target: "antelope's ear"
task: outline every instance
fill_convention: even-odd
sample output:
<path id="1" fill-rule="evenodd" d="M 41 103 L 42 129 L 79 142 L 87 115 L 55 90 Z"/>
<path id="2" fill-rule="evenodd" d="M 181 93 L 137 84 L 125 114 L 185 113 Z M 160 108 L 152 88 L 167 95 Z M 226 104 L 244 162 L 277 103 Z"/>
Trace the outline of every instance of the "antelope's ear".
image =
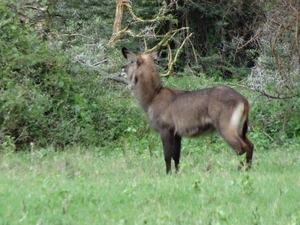
<path id="1" fill-rule="evenodd" d="M 158 58 L 158 53 L 159 55 L 158 51 L 155 51 L 151 53 L 152 58 L 155 60 L 159 59 Z"/>
<path id="2" fill-rule="evenodd" d="M 158 64 L 158 58 L 159 52 L 157 51 L 155 51 L 151 53 L 151 55 L 155 63 Z"/>
<path id="3" fill-rule="evenodd" d="M 136 62 L 137 60 L 137 59 L 136 55 L 127 49 L 128 48 L 123 47 L 122 49 L 122 53 L 126 59 L 132 62 Z"/>
<path id="4" fill-rule="evenodd" d="M 162 49 L 162 46 L 160 46 L 158 50 L 159 51 L 155 51 L 151 53 L 151 55 L 154 60 L 154 61 L 158 61 L 159 56 Z"/>

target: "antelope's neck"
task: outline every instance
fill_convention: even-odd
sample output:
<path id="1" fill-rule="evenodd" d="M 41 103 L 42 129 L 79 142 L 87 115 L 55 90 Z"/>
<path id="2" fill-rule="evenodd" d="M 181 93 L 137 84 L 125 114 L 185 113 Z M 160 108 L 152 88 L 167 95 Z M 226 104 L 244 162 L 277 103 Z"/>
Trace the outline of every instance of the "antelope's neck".
<path id="1" fill-rule="evenodd" d="M 136 88 L 135 95 L 140 104 L 145 111 L 147 111 L 148 108 L 152 103 L 154 99 L 163 87 L 160 80 L 159 76 L 158 76 L 154 79 L 142 80 L 137 86 Z"/>

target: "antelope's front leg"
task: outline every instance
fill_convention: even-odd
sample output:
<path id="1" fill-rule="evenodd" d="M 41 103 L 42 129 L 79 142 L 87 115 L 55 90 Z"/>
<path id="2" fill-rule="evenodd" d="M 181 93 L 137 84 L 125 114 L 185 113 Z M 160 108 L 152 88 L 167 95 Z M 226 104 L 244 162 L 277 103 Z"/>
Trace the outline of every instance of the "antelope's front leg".
<path id="1" fill-rule="evenodd" d="M 164 153 L 164 157 L 166 166 L 166 172 L 167 174 L 171 173 L 171 160 L 173 155 L 173 151 L 174 139 L 170 131 L 168 130 L 164 130 L 160 132 L 160 134 L 163 146 Z"/>
<path id="2" fill-rule="evenodd" d="M 174 140 L 173 143 L 172 157 L 175 163 L 175 169 L 176 171 L 174 172 L 178 173 L 179 171 L 180 156 L 181 146 L 181 137 L 176 135 L 176 136 L 173 137 Z"/>

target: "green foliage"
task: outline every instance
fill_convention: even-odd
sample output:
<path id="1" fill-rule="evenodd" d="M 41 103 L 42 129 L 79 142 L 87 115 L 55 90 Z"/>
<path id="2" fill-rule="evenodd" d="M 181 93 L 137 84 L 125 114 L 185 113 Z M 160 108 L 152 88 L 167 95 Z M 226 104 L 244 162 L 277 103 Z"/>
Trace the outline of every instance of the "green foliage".
<path id="1" fill-rule="evenodd" d="M 276 23 L 272 19 L 268 19 L 265 23 L 261 25 L 260 30 L 261 34 L 258 39 L 261 50 L 255 66 L 251 68 L 251 72 L 247 79 L 248 85 L 254 90 L 266 97 L 265 99 L 260 98 L 253 108 L 256 123 L 260 123 L 260 130 L 263 130 L 272 140 L 276 140 L 279 143 L 283 143 L 292 139 L 297 139 L 299 136 L 299 107 L 300 85 L 299 66 L 300 52 L 299 50 L 300 40 L 296 35 L 299 23 L 298 12 L 300 8 L 300 1 L 294 1 L 289 2 L 281 1 L 272 1 L 273 4 L 266 3 L 265 7 L 268 12 L 267 16 L 270 18 L 276 18 Z"/>
<path id="2" fill-rule="evenodd" d="M 203 67 L 203 71 L 210 75 L 216 75 L 223 78 L 233 78 L 240 79 L 246 76 L 248 73 L 241 73 L 240 69 L 243 71 L 252 66 L 257 55 L 257 47 L 254 42 L 250 41 L 254 29 L 258 27 L 260 23 L 264 21 L 263 12 L 263 4 L 256 1 L 239 1 L 232 0 L 228 1 L 180 1 L 173 10 L 174 17 L 178 20 L 178 27 L 189 26 L 189 32 L 193 32 L 191 40 L 185 48 L 185 52 L 180 59 L 186 65 L 192 66 L 196 65 L 200 62 Z M 175 37 L 175 42 L 177 43 L 181 41 Z M 246 44 L 247 40 L 250 43 Z"/>
<path id="3" fill-rule="evenodd" d="M 17 19 L 14 12 L 1 3 L 0 12 L 1 18 L 0 37 L 1 60 L 0 65 L 1 69 L 0 84 L 0 134 L 1 148 L 15 148 L 11 142 L 16 143 L 16 149 L 29 148 L 31 142 L 39 146 L 45 146 L 52 145 L 58 147 L 78 143 L 85 145 L 96 145 L 104 146 L 113 141 L 117 140 L 127 128 L 128 121 L 121 116 L 128 114 L 128 108 L 124 107 L 124 99 L 118 99 L 118 93 L 109 89 L 109 84 L 114 89 L 124 89 L 124 86 L 113 85 L 100 76 L 95 69 L 85 68 L 74 63 L 71 54 L 77 51 L 64 51 L 56 40 L 46 41 L 41 39 L 29 25 L 21 25 Z"/>
<path id="4" fill-rule="evenodd" d="M 234 38 L 243 36 L 249 27 L 256 26 L 261 20 L 260 9 L 256 11 L 258 3 L 251 5 L 249 1 L 239 3 L 235 1 L 216 2 L 181 1 L 170 10 L 170 14 L 158 24 L 155 38 L 150 40 L 132 39 L 125 37 L 112 48 L 106 46 L 107 41 L 111 35 L 115 6 L 111 1 L 58 1 L 51 11 L 54 16 L 47 27 L 37 28 L 43 21 L 49 19 L 49 14 L 21 5 L 22 1 L 6 0 L 0 3 L 0 151 L 11 152 L 17 149 L 30 149 L 31 144 L 44 147 L 53 146 L 59 149 L 69 145 L 96 146 L 95 151 L 104 152 L 113 150 L 128 154 L 132 149 L 139 154 L 145 151 L 157 156 L 161 151 L 161 145 L 153 145 L 160 141 L 158 135 L 150 129 L 145 117 L 130 93 L 123 85 L 107 79 L 108 76 L 117 75 L 124 62 L 120 52 L 120 46 L 133 46 L 133 50 L 141 51 L 146 43 L 149 47 L 158 42 L 169 28 L 175 29 L 188 25 L 194 34 L 180 54 L 180 59 L 176 64 L 177 76 L 170 76 L 162 81 L 168 86 L 181 89 L 197 89 L 223 83 L 230 78 L 233 83 L 249 74 L 248 62 L 256 57 L 257 49 L 253 47 L 236 51 L 241 39 Z M 278 144 L 294 143 L 299 139 L 300 133 L 298 118 L 300 102 L 297 98 L 286 101 L 277 101 L 262 99 L 256 100 L 254 94 L 245 90 L 240 90 L 252 103 L 249 135 L 257 150 L 267 150 L 274 141 Z M 152 19 L 161 7 L 160 2 L 142 1 L 132 2 L 133 11 L 143 19 Z M 226 145 L 221 138 L 213 137 L 196 140 L 201 148 L 189 149 L 183 145 L 183 149 L 192 154 L 218 146 L 215 150 L 217 152 Z M 43 9 L 49 7 L 50 1 L 39 1 L 30 5 Z M 185 35 L 174 36 L 172 43 L 175 51 Z M 125 9 L 123 25 L 128 24 L 132 19 Z M 133 29 L 138 33 L 147 28 L 138 26 Z M 167 63 L 166 57 L 164 62 L 159 66 L 163 71 Z M 238 32 L 242 23 L 245 30 Z"/>
<path id="5" fill-rule="evenodd" d="M 272 100 L 261 97 L 251 108 L 250 115 L 250 120 L 254 129 L 253 135 L 257 137 L 257 142 L 261 143 L 263 149 L 266 149 L 271 142 L 283 143 L 288 140 L 295 139 L 299 138 L 300 134 L 299 129 L 298 119 L 299 115 L 299 100 L 295 98 L 296 99 L 276 100 Z"/>
<path id="6" fill-rule="evenodd" d="M 68 37 L 69 41 L 65 43 L 67 45 L 79 43 L 86 38 L 90 38 L 97 42 L 102 38 L 106 38 L 108 39 L 111 34 L 112 30 L 112 26 L 114 18 L 115 6 L 111 1 L 106 0 L 102 1 L 98 1 L 92 0 L 93 1 L 71 0 L 64 1 L 58 1 L 56 6 L 56 10 L 57 16 L 53 19 L 53 23 L 52 27 L 61 33 L 71 35 Z M 82 35 L 82 38 L 76 38 L 76 35 Z"/>

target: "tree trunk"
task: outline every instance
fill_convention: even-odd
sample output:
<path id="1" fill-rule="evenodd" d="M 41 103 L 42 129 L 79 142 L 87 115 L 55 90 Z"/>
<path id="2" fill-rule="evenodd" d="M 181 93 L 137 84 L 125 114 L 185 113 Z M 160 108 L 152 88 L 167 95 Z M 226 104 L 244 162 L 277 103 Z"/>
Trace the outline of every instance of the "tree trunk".
<path id="1" fill-rule="evenodd" d="M 113 32 L 108 44 L 109 45 L 113 45 L 117 40 L 121 38 L 121 35 L 118 35 L 118 32 L 120 32 L 123 18 L 123 13 L 124 3 L 128 3 L 127 2 L 126 0 L 116 0 L 116 8 L 114 24 L 113 28 Z"/>

